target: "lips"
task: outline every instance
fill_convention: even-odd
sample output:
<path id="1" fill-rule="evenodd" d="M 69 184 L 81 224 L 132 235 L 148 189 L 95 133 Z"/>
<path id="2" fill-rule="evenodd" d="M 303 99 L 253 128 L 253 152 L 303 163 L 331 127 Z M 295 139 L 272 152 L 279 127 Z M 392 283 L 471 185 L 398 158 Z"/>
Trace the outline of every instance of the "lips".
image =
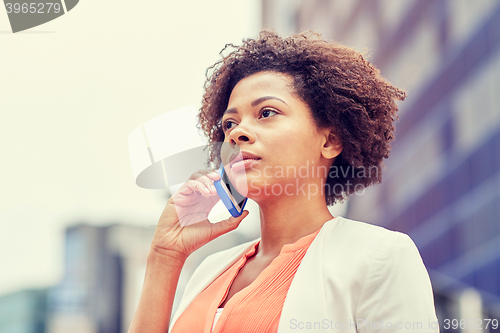
<path id="1" fill-rule="evenodd" d="M 240 161 L 245 160 L 260 160 L 261 158 L 251 153 L 247 152 L 240 151 L 239 153 L 232 156 L 231 155 L 230 163 L 230 167 L 232 168 L 234 164 Z"/>

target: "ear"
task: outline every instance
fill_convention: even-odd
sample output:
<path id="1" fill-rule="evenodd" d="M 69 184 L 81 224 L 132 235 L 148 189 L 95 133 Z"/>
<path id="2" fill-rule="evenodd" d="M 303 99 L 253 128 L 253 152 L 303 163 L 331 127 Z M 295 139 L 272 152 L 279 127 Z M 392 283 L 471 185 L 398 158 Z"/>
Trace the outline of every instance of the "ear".
<path id="1" fill-rule="evenodd" d="M 343 148 L 342 143 L 340 139 L 335 133 L 331 131 L 327 131 L 326 133 L 325 131 L 325 141 L 322 147 L 322 156 L 327 159 L 332 159 L 339 155 L 342 152 Z"/>

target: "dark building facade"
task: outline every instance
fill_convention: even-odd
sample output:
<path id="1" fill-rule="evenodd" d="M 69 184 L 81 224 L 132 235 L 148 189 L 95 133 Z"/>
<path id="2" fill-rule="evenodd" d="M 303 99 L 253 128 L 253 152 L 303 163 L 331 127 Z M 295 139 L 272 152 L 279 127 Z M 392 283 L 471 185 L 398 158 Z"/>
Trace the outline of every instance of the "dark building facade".
<path id="1" fill-rule="evenodd" d="M 348 0 L 263 0 L 263 20 L 265 28 L 272 28 L 282 35 L 288 35 L 309 29 L 321 33 L 323 37 L 365 51 L 370 60 L 380 69 L 383 76 L 396 86 L 407 90 L 408 98 L 400 104 L 399 120 L 396 124 L 396 137 L 390 156 L 385 165 L 382 184 L 369 188 L 361 195 L 349 198 L 347 217 L 372 223 L 409 234 L 416 244 L 429 271 L 435 292 L 438 315 L 442 325 L 445 318 L 461 318 L 472 313 L 479 318 L 500 318 L 500 56 L 500 2 L 489 0 L 474 1 L 458 0 Z"/>

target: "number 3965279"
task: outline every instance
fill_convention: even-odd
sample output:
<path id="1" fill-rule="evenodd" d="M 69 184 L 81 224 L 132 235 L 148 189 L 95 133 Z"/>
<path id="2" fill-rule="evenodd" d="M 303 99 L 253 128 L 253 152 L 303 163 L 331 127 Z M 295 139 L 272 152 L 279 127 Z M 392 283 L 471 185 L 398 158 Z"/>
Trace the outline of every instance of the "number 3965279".
<path id="1" fill-rule="evenodd" d="M 25 14 L 29 13 L 33 14 L 40 13 L 59 13 L 61 10 L 61 5 L 58 3 L 7 3 L 5 4 L 8 14 L 13 13 L 25 13 Z"/>
<path id="2" fill-rule="evenodd" d="M 491 328 L 496 330 L 498 327 L 498 319 L 478 319 L 474 320 L 470 319 L 471 320 L 460 319 L 462 320 L 454 319 L 444 319 L 443 322 L 443 328 L 446 329 L 465 329 L 465 328 L 481 330 L 483 329 L 487 329 Z"/>

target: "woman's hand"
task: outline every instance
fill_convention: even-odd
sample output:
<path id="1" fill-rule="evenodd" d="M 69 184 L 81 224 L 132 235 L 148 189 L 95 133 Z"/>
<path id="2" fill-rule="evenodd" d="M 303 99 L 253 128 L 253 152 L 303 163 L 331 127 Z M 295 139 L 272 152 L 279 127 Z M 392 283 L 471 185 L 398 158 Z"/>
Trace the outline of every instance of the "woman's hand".
<path id="1" fill-rule="evenodd" d="M 209 169 L 207 170 L 200 170 L 192 175 L 188 181 L 170 198 L 159 220 L 153 240 L 151 250 L 159 255 L 184 260 L 193 252 L 210 241 L 223 234 L 235 229 L 243 219 L 248 215 L 248 211 L 244 211 L 242 215 L 236 218 L 232 217 L 217 223 L 212 224 L 207 218 L 214 205 L 220 200 L 212 181 L 220 180 L 220 175 L 216 172 Z"/>

